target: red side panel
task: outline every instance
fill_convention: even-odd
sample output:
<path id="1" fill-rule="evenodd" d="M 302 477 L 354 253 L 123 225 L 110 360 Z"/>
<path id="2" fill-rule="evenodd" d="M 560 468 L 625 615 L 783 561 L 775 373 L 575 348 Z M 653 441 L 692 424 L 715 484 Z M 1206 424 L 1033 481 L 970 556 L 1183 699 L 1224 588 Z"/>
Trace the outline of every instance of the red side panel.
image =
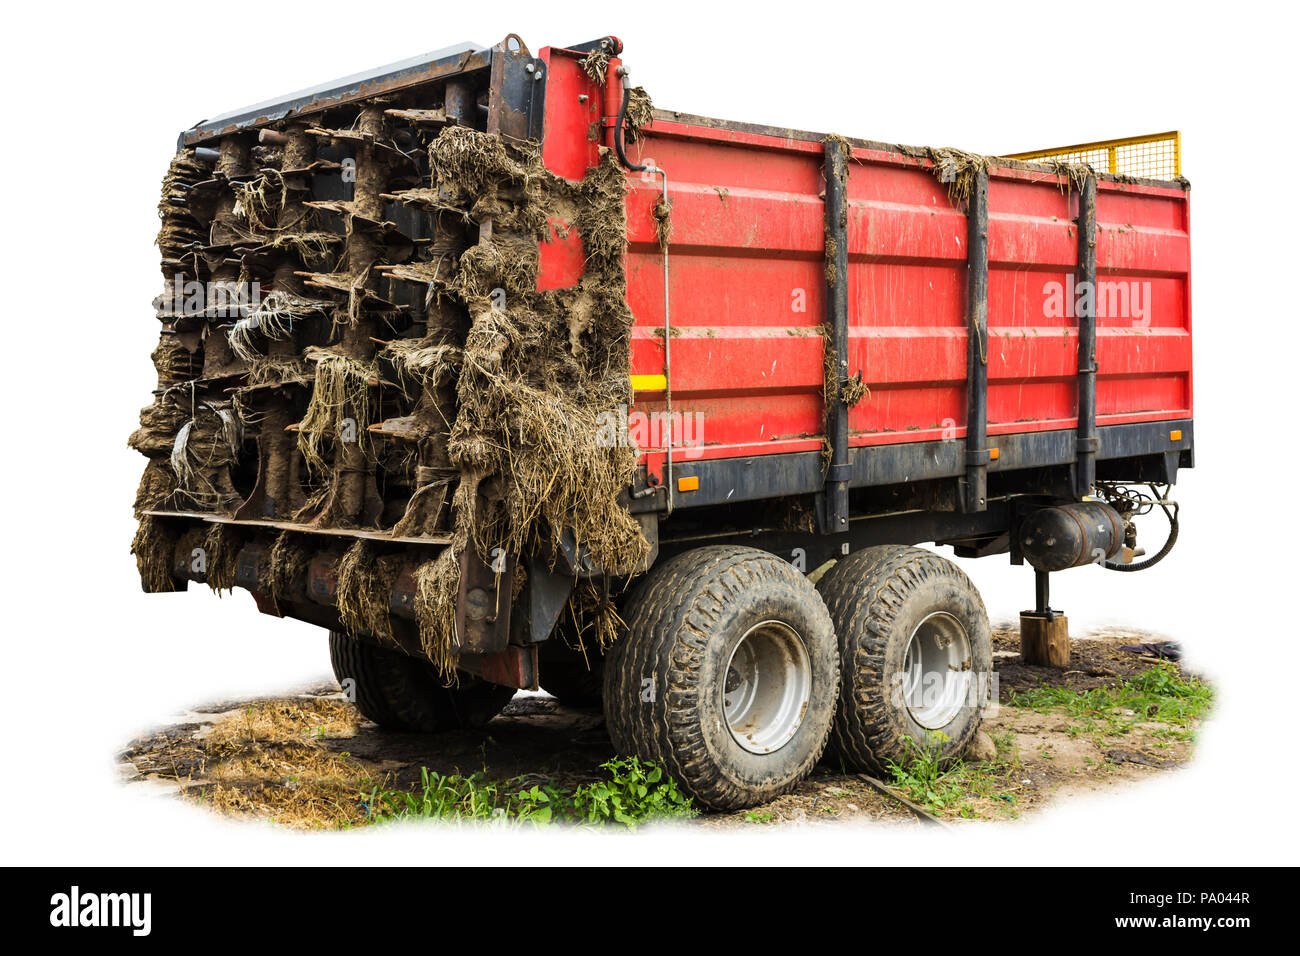
<path id="1" fill-rule="evenodd" d="M 1104 183 L 1098 189 L 1098 234 L 1097 257 L 1099 285 L 1098 358 L 1098 414 L 1100 424 L 1192 417 L 1192 353 L 1190 291 L 1190 204 L 1186 193 Z M 1122 293 L 1127 286 L 1131 300 L 1126 311 Z"/>
<path id="2" fill-rule="evenodd" d="M 690 450 L 693 457 L 728 457 L 821 449 L 823 428 L 821 327 L 824 310 L 824 251 L 820 145 L 657 121 L 651 135 L 633 148 L 633 161 L 652 160 L 669 174 L 673 232 L 669 262 L 673 412 L 694 414 L 702 447 Z M 658 178 L 632 174 L 629 202 L 629 303 L 636 318 L 631 364 L 636 375 L 663 372 L 663 267 L 651 212 L 661 190 Z M 665 410 L 661 394 L 637 395 L 637 410 L 652 414 Z"/>
<path id="3" fill-rule="evenodd" d="M 703 446 L 692 457 L 718 458 L 821 449 L 824 429 L 822 325 L 825 299 L 821 144 L 813 140 L 659 119 L 629 151 L 634 162 L 650 161 L 668 171 L 673 208 L 669 271 L 673 412 L 697 413 Z M 860 370 L 871 393 L 850 411 L 851 445 L 871 445 L 963 436 L 965 419 L 966 321 L 966 222 L 924 160 L 891 151 L 854 148 L 848 187 L 850 375 Z M 1078 250 L 1069 189 L 1053 174 L 994 167 L 989 186 L 989 435 L 1075 427 L 1078 364 L 1073 276 Z M 1192 417 L 1188 199 L 1184 190 L 1100 182 L 1097 207 L 1099 424 Z M 663 373 L 664 285 L 652 211 L 661 187 L 657 177 L 629 172 L 628 299 L 636 320 L 632 348 L 633 375 Z M 544 158 L 552 169 L 577 178 L 579 161 L 595 162 L 596 147 L 588 130 L 601 95 L 564 56 L 552 55 Z M 581 261 L 557 249 L 543 249 L 543 281 L 549 283 Z M 662 393 L 638 392 L 635 411 L 663 411 Z"/>

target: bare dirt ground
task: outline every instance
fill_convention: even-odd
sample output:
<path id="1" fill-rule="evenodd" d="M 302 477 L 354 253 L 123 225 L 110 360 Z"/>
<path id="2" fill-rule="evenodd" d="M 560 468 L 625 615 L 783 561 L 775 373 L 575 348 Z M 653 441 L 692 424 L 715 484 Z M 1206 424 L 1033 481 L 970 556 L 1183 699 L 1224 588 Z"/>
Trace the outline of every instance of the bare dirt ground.
<path id="1" fill-rule="evenodd" d="M 218 812 L 303 828 L 351 828 L 369 823 L 366 798 L 372 788 L 409 789 L 420 785 L 422 767 L 441 774 L 476 775 L 520 789 L 550 783 L 566 789 L 601 779 L 600 763 L 614 756 L 599 711 L 568 708 L 546 696 L 518 696 L 485 729 L 432 736 L 386 733 L 362 719 L 333 682 L 268 699 L 223 701 L 196 708 L 170 724 L 132 741 L 120 756 L 127 781 L 152 781 L 174 787 L 182 798 Z M 907 795 L 948 824 L 1014 819 L 1073 794 L 1130 785 L 1178 767 L 1192 757 L 1197 719 L 1166 723 L 1126 710 L 1088 717 L 1056 706 L 1031 705 L 1016 696 L 1044 686 L 1078 692 L 1110 690 L 1158 665 L 1154 658 L 1119 650 L 1121 646 L 1160 639 L 1136 630 L 1096 632 L 1074 640 L 1070 665 L 1065 670 L 1021 665 L 1015 624 L 996 626 L 993 641 L 1001 705 L 983 726 L 998 750 L 992 760 L 971 760 L 927 785 L 890 778 L 888 795 L 828 757 L 795 791 L 765 805 L 739 812 L 702 814 L 689 825 L 712 828 L 860 823 L 915 826 L 923 821 L 894 795 Z"/>

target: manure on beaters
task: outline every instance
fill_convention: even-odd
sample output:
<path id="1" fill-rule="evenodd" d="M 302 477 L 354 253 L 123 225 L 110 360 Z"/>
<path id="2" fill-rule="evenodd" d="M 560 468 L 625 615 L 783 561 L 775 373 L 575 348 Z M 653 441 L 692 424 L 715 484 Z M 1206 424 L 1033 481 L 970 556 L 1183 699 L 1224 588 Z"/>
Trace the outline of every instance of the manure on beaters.
<path id="1" fill-rule="evenodd" d="M 302 183 L 319 135 L 345 139 L 354 133 L 283 124 L 287 145 L 274 151 L 223 138 L 215 170 L 190 149 L 177 154 L 164 181 L 159 242 L 168 289 L 199 274 L 194 247 L 212 242 L 213 263 L 246 253 L 235 280 L 248 281 L 264 266 L 269 291 L 234 323 L 208 323 L 200 333 L 165 333 L 154 355 L 160 386 L 130 444 L 150 459 L 135 502 L 141 522 L 133 547 L 146 590 L 172 590 L 173 555 L 190 540 L 151 510 L 201 511 L 220 519 L 194 540 L 208 552 L 207 584 L 218 591 L 233 586 L 238 550 L 258 535 L 268 555 L 261 585 L 275 601 L 298 600 L 312 558 L 329 557 L 337 578 L 336 606 L 344 629 L 392 641 L 389 603 L 395 579 L 404 567 L 415 576 L 414 610 L 424 653 L 450 679 L 456 662 L 455 608 L 464 551 L 558 554 L 562 540 L 614 575 L 635 573 L 650 550 L 639 525 L 618 499 L 634 478 L 636 449 L 603 440 L 603 416 L 632 400 L 629 371 L 632 318 L 626 299 L 626 174 L 611 150 L 578 182 L 556 176 L 543 165 L 539 143 L 515 141 L 452 124 L 429 136 L 427 178 L 397 190 L 382 108 L 363 104 L 357 125 L 370 138 L 358 145 L 356 196 L 350 201 L 312 202 Z M 363 538 L 335 551 L 305 533 L 283 529 L 276 538 L 227 520 L 249 501 L 277 520 L 372 531 L 398 530 L 404 538 L 382 546 Z M 539 243 L 573 235 L 583 244 L 583 272 L 571 287 L 538 290 Z M 578 587 L 568 609 L 595 644 L 606 645 L 616 633 L 617 616 L 594 584 Z M 394 242 L 377 212 L 380 196 L 424 210 L 436 232 L 426 243 Z M 426 310 L 419 326 L 394 311 L 392 285 L 418 283 Z M 649 97 L 638 87 L 628 102 L 629 141 L 652 118 Z M 670 209 L 662 202 L 653 210 L 659 242 L 666 247 L 671 235 Z M 402 539 L 445 534 L 442 549 L 401 547 Z M 516 594 L 526 580 L 521 566 L 510 586 Z M 604 78 L 599 54 L 585 64 Z"/>

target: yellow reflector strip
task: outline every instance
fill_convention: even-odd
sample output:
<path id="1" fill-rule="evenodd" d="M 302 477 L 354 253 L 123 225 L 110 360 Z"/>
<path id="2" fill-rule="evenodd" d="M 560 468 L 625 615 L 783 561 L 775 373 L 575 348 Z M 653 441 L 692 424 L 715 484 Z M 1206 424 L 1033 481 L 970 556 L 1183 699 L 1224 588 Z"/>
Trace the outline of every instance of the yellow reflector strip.
<path id="1" fill-rule="evenodd" d="M 999 456 L 999 449 L 995 447 L 988 449 L 990 460 L 998 460 Z"/>
<path id="2" fill-rule="evenodd" d="M 656 375 L 630 375 L 631 383 L 634 391 L 642 391 L 651 392 L 666 391 L 667 385 L 667 378 L 661 374 Z"/>
<path id="3" fill-rule="evenodd" d="M 699 478 L 696 476 L 679 477 L 677 481 L 677 487 L 679 492 L 693 491 L 699 489 Z"/>
<path id="4" fill-rule="evenodd" d="M 1176 442 L 1182 440 L 1182 430 L 1173 430 L 1169 433 L 1170 437 L 1170 441 Z"/>

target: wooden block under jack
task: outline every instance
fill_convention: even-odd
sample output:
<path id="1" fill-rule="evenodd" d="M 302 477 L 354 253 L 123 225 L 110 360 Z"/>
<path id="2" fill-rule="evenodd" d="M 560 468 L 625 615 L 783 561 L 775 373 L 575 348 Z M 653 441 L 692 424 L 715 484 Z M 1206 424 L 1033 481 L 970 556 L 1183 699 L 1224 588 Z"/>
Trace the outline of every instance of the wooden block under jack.
<path id="1" fill-rule="evenodd" d="M 1056 611 L 1050 616 L 1033 612 L 1022 612 L 1020 618 L 1021 659 L 1024 664 L 1064 667 L 1068 665 L 1070 657 L 1070 644 L 1067 616 Z"/>

